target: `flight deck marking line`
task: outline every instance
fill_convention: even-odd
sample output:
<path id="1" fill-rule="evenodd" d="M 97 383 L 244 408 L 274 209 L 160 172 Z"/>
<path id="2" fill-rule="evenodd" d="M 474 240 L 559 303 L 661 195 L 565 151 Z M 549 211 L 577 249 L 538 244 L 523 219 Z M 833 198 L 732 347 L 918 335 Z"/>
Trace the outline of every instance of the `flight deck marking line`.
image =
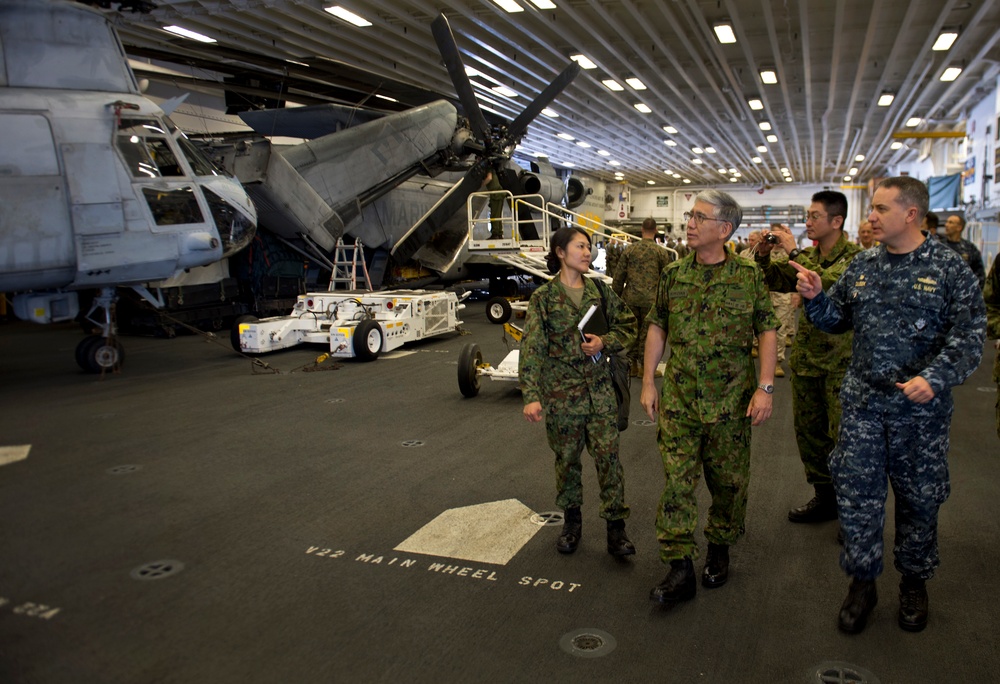
<path id="1" fill-rule="evenodd" d="M 0 446 L 0 466 L 6 465 L 26 459 L 31 449 L 31 445 L 21 445 L 19 446 Z"/>

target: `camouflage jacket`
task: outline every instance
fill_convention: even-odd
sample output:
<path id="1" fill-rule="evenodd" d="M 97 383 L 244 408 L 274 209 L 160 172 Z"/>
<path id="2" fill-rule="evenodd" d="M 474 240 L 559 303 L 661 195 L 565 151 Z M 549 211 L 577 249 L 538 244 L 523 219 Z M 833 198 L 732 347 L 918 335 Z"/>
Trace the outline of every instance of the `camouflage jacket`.
<path id="1" fill-rule="evenodd" d="M 1000 339 L 1000 254 L 998 254 L 986 279 L 983 295 L 985 301 L 987 320 L 987 339 Z M 1000 351 L 997 351 L 992 377 L 995 382 L 1000 383 Z"/>
<path id="2" fill-rule="evenodd" d="M 727 251 L 725 263 L 707 266 L 697 263 L 695 252 L 668 265 L 661 274 L 655 301 L 646 320 L 665 331 L 670 351 L 661 391 L 661 413 L 684 413 L 705 424 L 743 417 L 757 384 L 751 350 L 754 336 L 779 326 L 760 270 L 749 260 Z"/>
<path id="3" fill-rule="evenodd" d="M 983 288 L 986 277 L 985 269 L 981 252 L 973 243 L 965 239 L 960 239 L 956 242 L 952 242 L 946 239 L 940 241 L 962 257 L 972 270 L 978 281 L 980 288 Z"/>
<path id="4" fill-rule="evenodd" d="M 850 334 L 840 335 L 830 335 L 819 330 L 809 322 L 803 311 L 799 315 L 799 322 L 789 358 L 789 365 L 797 375 L 814 377 L 830 374 L 843 374 L 850 361 L 852 341 Z M 838 280 L 854 257 L 863 250 L 860 246 L 850 242 L 842 234 L 831 251 L 825 258 L 821 256 L 818 246 L 809 247 L 801 251 L 793 261 L 820 274 L 824 290 L 828 290 Z M 764 272 L 765 280 L 770 290 L 781 292 L 795 292 L 797 271 L 785 261 L 779 262 L 765 258 L 757 261 Z"/>
<path id="5" fill-rule="evenodd" d="M 610 240 L 605 243 L 605 274 L 610 277 L 613 277 L 617 267 L 618 262 L 622 255 L 625 248 L 624 244 L 618 240 Z"/>
<path id="6" fill-rule="evenodd" d="M 577 415 L 597 413 L 614 413 L 617 409 L 617 402 L 612 383 L 608 355 L 621 351 L 631 345 L 636 335 L 636 319 L 623 301 L 606 286 L 584 277 L 585 288 L 579 310 L 572 302 L 556 276 L 533 293 L 529 302 L 519 357 L 519 375 L 525 404 L 539 400 L 546 412 Z M 609 334 L 601 336 L 604 343 L 601 361 L 596 363 L 581 350 L 582 338 L 577 324 L 592 304 L 601 305 L 599 286 L 605 293 L 605 312 L 610 328 Z"/>
<path id="7" fill-rule="evenodd" d="M 986 332 L 985 306 L 974 275 L 958 255 L 933 239 L 927 239 L 921 246 L 895 263 L 890 262 L 885 246 L 864 251 L 854 259 L 838 282 L 825 293 L 806 303 L 807 316 L 820 329 L 833 333 L 854 329 L 853 355 L 841 389 L 841 400 L 844 404 L 899 413 L 940 416 L 952 411 L 951 387 L 961 384 L 978 366 L 981 360 Z M 895 385 L 898 381 L 905 382 L 918 375 L 923 376 L 936 394 L 927 404 L 912 404 Z"/>
<path id="8" fill-rule="evenodd" d="M 648 308 L 653 303 L 660 274 L 664 267 L 673 260 L 673 255 L 651 239 L 644 239 L 627 247 L 618 261 L 613 276 L 614 280 L 612 288 L 632 308 Z"/>

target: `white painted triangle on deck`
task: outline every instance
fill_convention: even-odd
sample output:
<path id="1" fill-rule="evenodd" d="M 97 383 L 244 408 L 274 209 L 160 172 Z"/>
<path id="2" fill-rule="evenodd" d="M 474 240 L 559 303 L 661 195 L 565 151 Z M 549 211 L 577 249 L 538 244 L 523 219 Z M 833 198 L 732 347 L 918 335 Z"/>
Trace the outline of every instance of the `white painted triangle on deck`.
<path id="1" fill-rule="evenodd" d="M 542 527 L 530 521 L 534 511 L 515 499 L 509 499 L 447 510 L 443 512 L 396 547 L 396 551 L 504 565 L 510 561 L 516 554 Z"/>
<path id="2" fill-rule="evenodd" d="M 17 446 L 0 446 L 0 466 L 1 466 L 27 459 L 31 445 L 19 445 Z"/>

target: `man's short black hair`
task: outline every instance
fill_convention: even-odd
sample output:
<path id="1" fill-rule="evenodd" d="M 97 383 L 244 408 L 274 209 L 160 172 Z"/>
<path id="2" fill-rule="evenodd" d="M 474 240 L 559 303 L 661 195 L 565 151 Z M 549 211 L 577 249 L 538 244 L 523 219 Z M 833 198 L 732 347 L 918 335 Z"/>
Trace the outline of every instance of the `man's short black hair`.
<path id="1" fill-rule="evenodd" d="M 848 207 L 847 197 L 842 193 L 835 191 L 826 190 L 815 193 L 812 197 L 810 201 L 821 203 L 830 217 L 838 216 L 845 220 Z"/>
<path id="2" fill-rule="evenodd" d="M 939 218 L 937 214 L 929 211 L 925 216 L 927 222 L 928 228 L 932 231 L 936 230 L 939 226 Z"/>

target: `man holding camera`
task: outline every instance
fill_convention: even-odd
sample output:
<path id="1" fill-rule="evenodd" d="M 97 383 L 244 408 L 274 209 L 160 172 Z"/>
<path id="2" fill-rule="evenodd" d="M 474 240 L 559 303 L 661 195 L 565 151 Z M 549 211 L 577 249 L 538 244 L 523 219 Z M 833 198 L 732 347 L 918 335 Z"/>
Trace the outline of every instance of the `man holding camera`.
<path id="1" fill-rule="evenodd" d="M 852 338 L 850 334 L 832 335 L 822 332 L 809 322 L 803 313 L 800 317 L 789 360 L 796 439 L 808 483 L 814 486 L 815 496 L 809 502 L 788 512 L 789 521 L 797 523 L 811 523 L 837 519 L 837 503 L 827 460 L 836 443 L 841 413 L 839 390 L 850 359 Z M 806 234 L 817 245 L 799 250 L 788 226 L 771 227 L 757 248 L 757 262 L 763 271 L 768 289 L 780 292 L 796 292 L 797 273 L 791 261 L 819 274 L 825 290 L 834 284 L 861 248 L 847 239 L 843 230 L 847 212 L 847 199 L 841 192 L 822 191 L 813 195 L 806 222 Z M 788 253 L 788 262 L 779 263 L 771 260 L 770 253 L 777 243 Z"/>

